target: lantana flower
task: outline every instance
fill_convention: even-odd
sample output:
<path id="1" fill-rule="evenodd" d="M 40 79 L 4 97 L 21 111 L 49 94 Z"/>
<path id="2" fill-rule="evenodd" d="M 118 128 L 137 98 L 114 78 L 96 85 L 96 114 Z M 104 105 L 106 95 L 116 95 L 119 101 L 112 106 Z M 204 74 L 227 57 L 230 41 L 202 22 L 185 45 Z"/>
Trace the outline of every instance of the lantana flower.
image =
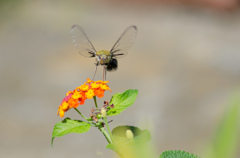
<path id="1" fill-rule="evenodd" d="M 82 105 L 84 104 L 86 99 L 91 99 L 95 96 L 97 96 L 99 98 L 103 97 L 106 90 L 111 90 L 107 84 L 110 81 L 103 81 L 99 80 L 97 81 L 93 81 L 88 78 L 86 82 L 82 85 L 78 87 L 72 91 L 67 92 L 66 96 L 62 101 L 58 109 L 57 115 L 60 115 L 60 117 L 64 117 L 64 113 L 70 109 L 72 108 L 76 108 L 80 105 Z"/>

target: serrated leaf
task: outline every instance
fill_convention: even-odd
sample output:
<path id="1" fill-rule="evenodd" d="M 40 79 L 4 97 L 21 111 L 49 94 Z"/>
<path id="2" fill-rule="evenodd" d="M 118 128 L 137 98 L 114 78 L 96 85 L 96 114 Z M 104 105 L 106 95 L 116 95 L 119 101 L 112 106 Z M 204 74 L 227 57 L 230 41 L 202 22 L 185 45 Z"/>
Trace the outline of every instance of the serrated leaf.
<path id="1" fill-rule="evenodd" d="M 166 151 L 162 153 L 159 157 L 160 158 L 201 158 L 195 155 L 184 151 L 176 150 L 168 150 L 170 151 Z"/>
<path id="2" fill-rule="evenodd" d="M 123 93 L 118 93 L 114 94 L 109 104 L 109 105 L 114 104 L 114 108 L 110 109 L 107 113 L 108 116 L 112 116 L 117 115 L 119 114 L 134 103 L 136 99 L 138 94 L 138 90 L 136 89 L 130 89 L 128 90 Z"/>
<path id="3" fill-rule="evenodd" d="M 52 135 L 52 139 L 51 143 L 53 146 L 53 141 L 55 137 L 60 137 L 70 133 L 84 133 L 88 131 L 90 129 L 91 125 L 91 124 L 88 123 L 80 120 L 72 120 L 69 118 L 67 118 L 63 120 L 62 121 L 57 123 L 56 125 L 55 123 L 54 129 Z"/>

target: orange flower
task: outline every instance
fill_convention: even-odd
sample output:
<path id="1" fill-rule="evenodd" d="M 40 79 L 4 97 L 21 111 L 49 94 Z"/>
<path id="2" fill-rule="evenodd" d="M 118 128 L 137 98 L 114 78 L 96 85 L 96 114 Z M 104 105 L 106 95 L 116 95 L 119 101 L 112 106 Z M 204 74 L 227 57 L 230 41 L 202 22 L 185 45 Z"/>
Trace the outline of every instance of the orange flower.
<path id="1" fill-rule="evenodd" d="M 60 111 L 59 114 L 61 118 L 64 117 L 64 111 Z"/>
<path id="2" fill-rule="evenodd" d="M 103 90 L 109 90 L 111 89 L 107 86 L 109 85 L 104 84 L 100 84 L 100 88 Z"/>
<path id="3" fill-rule="evenodd" d="M 95 89 L 99 88 L 100 85 L 97 83 L 95 82 L 91 84 L 91 88 Z"/>
<path id="4" fill-rule="evenodd" d="M 79 97 L 80 105 L 83 105 L 84 104 L 86 99 L 87 99 L 85 93 L 83 92 L 81 92 L 82 96 L 80 99 Z"/>
<path id="5" fill-rule="evenodd" d="M 104 90 L 98 89 L 96 91 L 95 89 L 95 94 L 98 98 L 102 98 L 104 95 Z"/>
<path id="6" fill-rule="evenodd" d="M 82 85 L 78 87 L 72 91 L 67 92 L 66 96 L 62 101 L 58 109 L 57 115 L 60 115 L 60 117 L 64 117 L 65 112 L 72 108 L 76 108 L 80 105 L 82 105 L 84 104 L 86 99 L 91 99 L 95 96 L 99 97 L 100 98 L 104 96 L 104 92 L 107 90 L 111 90 L 107 84 L 105 84 L 110 82 L 108 81 L 103 81 L 99 80 L 97 81 L 93 81 L 88 78 L 86 82 Z"/>
<path id="7" fill-rule="evenodd" d="M 71 99 L 68 100 L 69 108 L 74 108 L 78 107 L 79 103 L 78 104 L 78 99 L 69 98 Z"/>
<path id="8" fill-rule="evenodd" d="M 78 99 L 81 98 L 81 93 L 77 91 L 72 95 L 73 100 L 74 99 Z"/>
<path id="9" fill-rule="evenodd" d="M 87 77 L 87 82 L 84 83 L 91 83 L 93 81 L 91 80 L 88 78 Z"/>
<path id="10" fill-rule="evenodd" d="M 89 89 L 85 94 L 86 94 L 86 98 L 88 99 L 92 99 L 94 95 L 94 90 L 93 89 Z"/>
<path id="11" fill-rule="evenodd" d="M 62 103 L 62 110 L 67 110 L 69 106 L 69 105 L 66 101 Z"/>
<path id="12" fill-rule="evenodd" d="M 87 91 L 89 89 L 89 85 L 84 84 L 82 85 L 79 87 L 78 86 L 79 90 L 83 91 Z"/>

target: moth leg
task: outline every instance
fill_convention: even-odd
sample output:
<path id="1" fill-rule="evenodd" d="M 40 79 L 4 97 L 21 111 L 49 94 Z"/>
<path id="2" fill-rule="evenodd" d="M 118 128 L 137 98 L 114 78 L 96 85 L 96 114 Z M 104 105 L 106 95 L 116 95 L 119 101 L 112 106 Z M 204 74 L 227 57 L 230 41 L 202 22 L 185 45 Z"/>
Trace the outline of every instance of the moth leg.
<path id="1" fill-rule="evenodd" d="M 103 81 L 106 80 L 106 75 L 107 69 L 106 65 L 103 65 Z"/>
<path id="2" fill-rule="evenodd" d="M 99 63 L 96 63 L 96 65 L 94 75 L 92 80 L 94 80 L 97 70 Z"/>
<path id="3" fill-rule="evenodd" d="M 107 80 L 106 77 L 107 71 L 107 67 L 108 66 L 104 65 L 105 76 L 105 80 Z"/>

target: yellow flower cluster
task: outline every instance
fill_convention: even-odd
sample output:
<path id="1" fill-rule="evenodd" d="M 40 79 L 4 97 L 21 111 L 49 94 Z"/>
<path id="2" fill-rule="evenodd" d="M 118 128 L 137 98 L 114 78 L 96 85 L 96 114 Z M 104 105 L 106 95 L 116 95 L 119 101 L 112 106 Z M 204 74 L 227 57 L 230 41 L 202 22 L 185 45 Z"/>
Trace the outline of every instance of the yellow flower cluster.
<path id="1" fill-rule="evenodd" d="M 99 97 L 100 98 L 104 96 L 104 92 L 107 90 L 111 90 L 107 84 L 110 81 L 103 81 L 99 80 L 97 81 L 93 81 L 88 78 L 86 82 L 82 85 L 79 87 L 77 87 L 72 91 L 67 92 L 66 96 L 62 101 L 58 109 L 57 115 L 60 115 L 60 117 L 64 117 L 64 113 L 70 109 L 72 108 L 76 108 L 80 105 L 83 105 L 86 99 L 91 99 L 95 96 Z"/>

